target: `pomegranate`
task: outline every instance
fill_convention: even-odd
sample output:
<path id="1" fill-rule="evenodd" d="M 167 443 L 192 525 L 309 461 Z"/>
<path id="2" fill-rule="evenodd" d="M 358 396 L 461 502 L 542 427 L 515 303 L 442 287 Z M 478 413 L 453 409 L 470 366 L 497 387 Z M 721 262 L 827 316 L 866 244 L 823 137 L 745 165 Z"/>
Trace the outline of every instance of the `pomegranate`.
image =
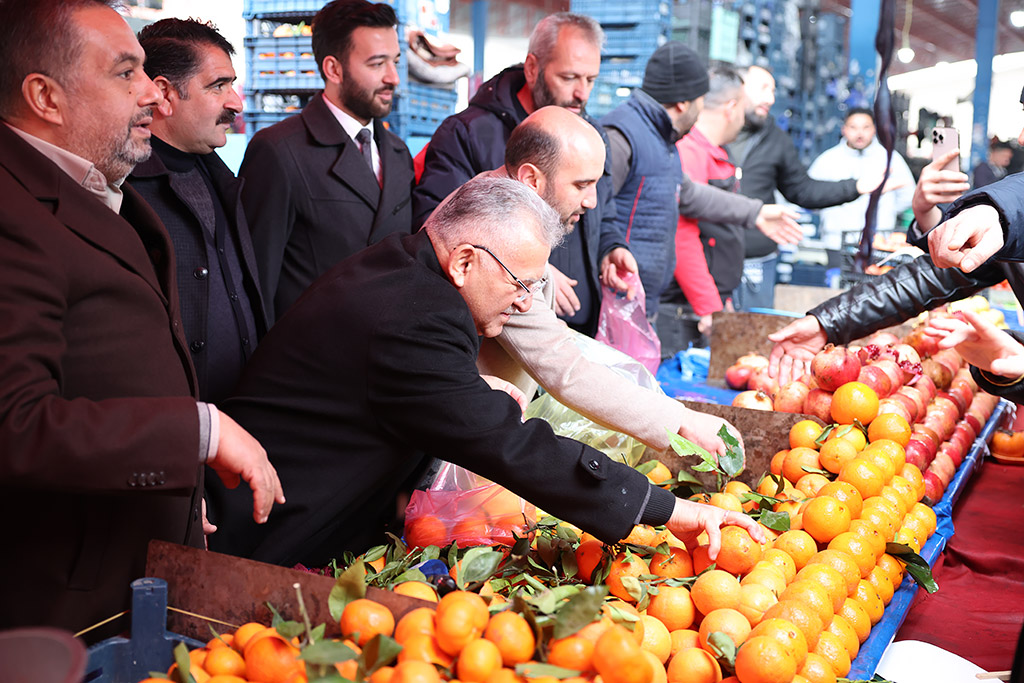
<path id="1" fill-rule="evenodd" d="M 747 388 L 749 389 L 762 391 L 770 397 L 774 397 L 779 389 L 779 384 L 777 380 L 769 376 L 767 368 L 755 370 L 748 381 Z"/>
<path id="2" fill-rule="evenodd" d="M 963 417 L 966 412 L 967 406 L 963 400 L 962 396 L 950 394 L 945 392 L 940 392 L 932 402 L 933 405 L 947 407 L 952 415 L 954 423 Z"/>
<path id="3" fill-rule="evenodd" d="M 911 438 L 905 449 L 905 455 L 907 463 L 913 464 L 923 471 L 925 471 L 933 456 L 929 451 L 928 445 L 922 440 Z"/>
<path id="4" fill-rule="evenodd" d="M 968 367 L 960 367 L 954 374 L 954 383 L 958 380 L 962 380 L 976 393 L 978 390 L 978 386 Z"/>
<path id="5" fill-rule="evenodd" d="M 809 387 L 801 382 L 797 381 L 792 381 L 781 387 L 775 395 L 773 401 L 774 410 L 778 412 L 797 413 L 803 412 L 805 403 L 810 391 Z"/>
<path id="6" fill-rule="evenodd" d="M 910 412 L 906 405 L 900 401 L 890 397 L 881 399 L 879 403 L 879 414 L 890 413 L 894 413 L 901 416 L 909 423 L 913 422 Z"/>
<path id="7" fill-rule="evenodd" d="M 945 486 L 936 472 L 930 470 L 924 472 L 923 476 L 925 487 L 925 497 L 930 499 L 933 503 L 937 503 L 942 497 L 945 490 Z"/>
<path id="8" fill-rule="evenodd" d="M 772 411 L 773 407 L 772 399 L 762 391 L 756 390 L 748 390 L 740 393 L 734 398 L 731 405 L 737 407 L 759 410 Z"/>
<path id="9" fill-rule="evenodd" d="M 769 359 L 762 355 L 754 353 L 748 353 L 736 359 L 735 364 L 750 366 L 753 370 L 757 370 L 767 368 L 769 364 Z"/>
<path id="10" fill-rule="evenodd" d="M 950 458 L 953 462 L 954 468 L 958 468 L 964 459 L 965 453 L 960 447 L 960 446 L 952 442 L 946 442 L 940 447 L 936 457 L 944 455 Z"/>
<path id="11" fill-rule="evenodd" d="M 805 401 L 803 412 L 818 418 L 827 424 L 832 422 L 831 414 L 832 392 L 818 388 L 810 390 Z"/>
<path id="12" fill-rule="evenodd" d="M 923 370 L 920 362 L 914 363 L 907 360 L 900 360 L 897 363 L 901 370 L 904 384 L 915 382 L 917 377 L 923 374 Z"/>
<path id="13" fill-rule="evenodd" d="M 972 445 L 978 434 L 971 423 L 967 419 L 967 415 L 966 417 L 957 423 L 954 433 L 963 431 L 966 435 L 967 443 Z"/>
<path id="14" fill-rule="evenodd" d="M 885 371 L 874 365 L 864 365 L 860 370 L 857 380 L 871 387 L 881 399 L 888 396 L 891 391 L 892 387 L 891 381 Z"/>
<path id="15" fill-rule="evenodd" d="M 897 336 L 889 332 L 879 331 L 874 334 L 869 338 L 867 343 L 876 345 L 881 347 L 898 344 L 900 341 Z"/>
<path id="16" fill-rule="evenodd" d="M 943 483 L 944 487 L 948 487 L 956 472 L 956 466 L 951 458 L 947 453 L 937 454 L 933 462 L 929 465 L 929 469 L 936 472 L 939 476 Z"/>
<path id="17" fill-rule="evenodd" d="M 917 328 L 904 339 L 905 343 L 913 347 L 918 353 L 920 357 L 931 356 L 939 350 L 937 340 L 929 335 L 925 335 L 922 328 Z"/>
<path id="18" fill-rule="evenodd" d="M 913 402 L 914 408 L 915 421 L 922 420 L 926 413 L 927 403 L 925 400 L 924 394 L 919 390 L 911 386 L 902 386 L 892 397 L 897 397 L 901 395 L 907 397 Z"/>
<path id="19" fill-rule="evenodd" d="M 972 404 L 964 418 L 964 421 L 967 422 L 976 434 L 980 434 L 982 428 L 987 421 L 987 417 L 982 411 L 981 407 Z"/>
<path id="20" fill-rule="evenodd" d="M 934 399 L 937 393 L 937 389 L 931 378 L 924 374 L 918 376 L 913 383 L 914 387 L 919 389 L 924 393 L 926 401 L 930 401 Z"/>
<path id="21" fill-rule="evenodd" d="M 881 359 L 872 362 L 872 365 L 878 367 L 884 371 L 890 380 L 891 386 L 890 393 L 896 391 L 903 383 L 903 374 L 896 362 L 891 359 Z"/>
<path id="22" fill-rule="evenodd" d="M 931 358 L 926 358 L 921 363 L 923 375 L 930 378 L 938 389 L 945 390 L 949 387 L 952 380 L 952 375 L 947 367 Z"/>
<path id="23" fill-rule="evenodd" d="M 956 449 L 960 456 L 959 460 L 955 459 L 957 466 L 970 450 L 973 442 L 969 437 L 967 431 L 955 430 L 949 440 L 940 447 L 940 451 L 944 447 L 948 446 Z"/>
<path id="24" fill-rule="evenodd" d="M 814 356 L 811 363 L 811 372 L 820 388 L 831 392 L 846 383 L 857 379 L 861 365 L 858 357 L 851 353 L 845 348 L 829 344 Z"/>
<path id="25" fill-rule="evenodd" d="M 948 393 L 958 405 L 963 405 L 965 409 L 960 412 L 965 412 L 967 407 L 969 407 L 973 401 L 974 393 L 964 382 L 949 386 Z"/>
<path id="26" fill-rule="evenodd" d="M 747 365 L 743 365 L 736 363 L 725 370 L 725 380 L 728 387 L 734 390 L 746 390 L 749 379 L 753 372 L 753 368 Z"/>
<path id="27" fill-rule="evenodd" d="M 931 443 L 933 448 L 937 449 L 942 440 L 937 431 L 930 425 L 922 423 L 915 423 L 912 429 L 912 433 L 915 438 L 924 438 Z"/>
<path id="28" fill-rule="evenodd" d="M 944 349 L 932 356 L 932 360 L 936 361 L 944 366 L 955 376 L 957 372 L 960 368 L 963 362 L 961 357 L 955 349 Z"/>

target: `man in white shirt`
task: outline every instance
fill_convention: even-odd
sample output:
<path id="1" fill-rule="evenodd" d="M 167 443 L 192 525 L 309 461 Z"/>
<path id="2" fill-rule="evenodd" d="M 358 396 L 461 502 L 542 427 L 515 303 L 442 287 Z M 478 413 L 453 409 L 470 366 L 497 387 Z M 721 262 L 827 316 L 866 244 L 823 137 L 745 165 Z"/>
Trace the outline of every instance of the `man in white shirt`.
<path id="1" fill-rule="evenodd" d="M 859 179 L 866 176 L 880 176 L 884 170 L 887 152 L 875 136 L 875 126 L 872 111 L 862 108 L 852 108 L 847 112 L 841 132 L 844 140 L 822 153 L 812 164 L 807 172 L 810 177 L 819 180 Z M 898 188 L 882 195 L 879 202 L 876 226 L 877 231 L 892 231 L 895 227 L 898 214 L 910 207 L 915 182 L 907 164 L 901 155 L 894 151 L 887 186 Z M 842 232 L 859 231 L 864 227 L 869 195 L 864 193 L 854 201 L 820 210 L 819 233 L 826 249 L 840 249 L 843 244 Z"/>

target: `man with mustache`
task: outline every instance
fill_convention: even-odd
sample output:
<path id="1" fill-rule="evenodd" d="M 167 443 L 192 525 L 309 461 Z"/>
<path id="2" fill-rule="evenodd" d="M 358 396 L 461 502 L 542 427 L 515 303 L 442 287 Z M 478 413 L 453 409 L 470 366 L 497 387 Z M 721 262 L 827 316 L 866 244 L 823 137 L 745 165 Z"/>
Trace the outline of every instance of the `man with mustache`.
<path id="1" fill-rule="evenodd" d="M 324 92 L 314 95 L 301 113 L 259 132 L 250 140 L 239 174 L 246 182 L 241 195 L 256 251 L 262 287 L 271 322 L 280 317 L 313 280 L 341 260 L 393 233 L 411 233 L 410 197 L 415 180 L 411 156 L 403 141 L 387 130 L 380 120 L 390 112 L 399 77 L 396 67 L 400 57 L 395 10 L 383 3 L 374 4 L 363 0 L 334 0 L 322 8 L 313 19 L 313 52 L 325 82 Z"/>
<path id="2" fill-rule="evenodd" d="M 260 444 L 226 415 L 201 401 L 180 320 L 171 240 L 156 214 L 123 178 L 150 154 L 151 111 L 162 103 L 161 93 L 142 69 L 145 54 L 124 19 L 102 0 L 0 0 L 0 205 L 0 513 L 6 521 L 3 533 L 4 561 L 0 563 L 0 629 L 41 624 L 82 631 L 129 607 L 130 581 L 144 575 L 147 545 L 151 539 L 203 545 L 200 505 L 204 461 L 226 480 L 245 479 L 254 491 L 255 505 L 246 491 L 248 515 L 264 523 L 274 502 L 285 502 L 277 476 Z M 125 622 L 118 621 L 84 635 L 88 643 L 122 629 Z"/>
<path id="3" fill-rule="evenodd" d="M 201 399 L 216 403 L 226 398 L 266 326 L 253 246 L 240 202 L 241 184 L 214 150 L 227 144 L 226 133 L 243 105 L 233 86 L 236 76 L 230 60 L 235 49 L 210 25 L 191 19 L 168 18 L 145 27 L 137 36 L 147 56 L 144 68 L 164 97 L 154 111 L 151 127 L 154 154 L 135 168 L 127 180 L 157 212 L 170 234 L 174 248 L 182 321 L 191 357 L 197 373 Z"/>

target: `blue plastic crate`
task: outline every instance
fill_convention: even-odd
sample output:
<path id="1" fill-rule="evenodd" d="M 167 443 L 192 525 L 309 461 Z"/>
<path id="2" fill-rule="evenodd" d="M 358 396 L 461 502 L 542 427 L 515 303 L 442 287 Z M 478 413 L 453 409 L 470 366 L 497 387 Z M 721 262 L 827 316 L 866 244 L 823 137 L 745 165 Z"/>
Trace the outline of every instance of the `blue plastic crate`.
<path id="1" fill-rule="evenodd" d="M 246 125 L 246 134 L 249 139 L 258 131 L 268 127 L 298 113 L 297 111 L 279 112 L 251 111 L 244 111 L 244 118 Z"/>
<path id="2" fill-rule="evenodd" d="M 311 37 L 287 37 L 283 38 L 263 37 L 250 37 L 245 39 L 246 45 L 246 61 L 248 72 L 246 87 L 247 91 L 312 90 L 323 88 L 323 83 L 312 50 Z"/>
<path id="3" fill-rule="evenodd" d="M 313 15 L 326 4 L 326 0 L 245 0 L 243 6 L 243 16 L 248 19 L 262 15 L 271 15 L 291 13 L 302 13 Z"/>
<path id="4" fill-rule="evenodd" d="M 184 642 L 190 649 L 203 647 L 204 643 L 166 631 L 167 607 L 167 582 L 158 578 L 142 578 L 131 582 L 132 598 L 130 639 L 116 637 L 105 640 L 89 648 L 89 659 L 84 683 L 119 683 L 123 681 L 139 681 L 148 677 L 150 671 L 166 671 L 174 661 L 173 649 L 180 642 Z"/>
<path id="5" fill-rule="evenodd" d="M 625 25 L 670 20 L 672 13 L 672 2 L 668 0 L 632 0 L 627 3 L 613 3 L 606 0 L 571 0 L 570 7 L 572 12 L 587 15 L 595 19 L 604 26 Z"/>
<path id="6" fill-rule="evenodd" d="M 627 58 L 602 58 L 599 81 L 611 84 L 617 87 L 639 87 L 642 83 L 645 69 L 649 58 L 649 54 L 641 57 Z"/>
<path id="7" fill-rule="evenodd" d="M 672 26 L 666 22 L 658 22 L 635 25 L 630 27 L 608 28 L 605 32 L 606 42 L 602 51 L 603 55 L 610 57 L 629 56 L 649 56 L 658 47 L 668 41 Z"/>
<path id="8" fill-rule="evenodd" d="M 454 88 L 433 86 L 412 82 L 397 91 L 391 113 L 384 120 L 391 131 L 400 137 L 405 138 L 412 136 L 432 136 L 437 127 L 449 116 L 454 114 L 457 94 Z"/>
<path id="9" fill-rule="evenodd" d="M 599 80 L 594 87 L 587 103 L 587 113 L 596 118 L 600 118 L 627 100 L 631 89 L 612 83 L 604 82 Z"/>

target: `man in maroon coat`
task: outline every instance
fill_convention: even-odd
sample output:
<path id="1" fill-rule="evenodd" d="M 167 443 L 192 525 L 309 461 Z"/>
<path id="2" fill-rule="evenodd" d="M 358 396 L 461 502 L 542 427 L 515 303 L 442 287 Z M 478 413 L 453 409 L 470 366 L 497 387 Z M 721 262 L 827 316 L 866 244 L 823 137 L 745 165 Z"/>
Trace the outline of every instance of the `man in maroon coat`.
<path id="1" fill-rule="evenodd" d="M 144 53 L 124 20 L 102 0 L 0 0 L 0 251 L 0 511 L 4 560 L 0 564 L 0 628 L 44 624 L 80 631 L 128 607 L 130 581 L 143 575 L 147 543 L 153 538 L 202 545 L 202 462 L 210 465 L 230 485 L 245 479 L 253 489 L 255 521 L 265 521 L 275 500 L 284 502 L 277 476 L 262 447 L 230 418 L 197 399 L 196 380 L 180 325 L 171 243 L 160 220 L 135 192 L 120 184 L 134 164 L 149 156 L 151 111 L 161 96 L 142 68 Z"/>

